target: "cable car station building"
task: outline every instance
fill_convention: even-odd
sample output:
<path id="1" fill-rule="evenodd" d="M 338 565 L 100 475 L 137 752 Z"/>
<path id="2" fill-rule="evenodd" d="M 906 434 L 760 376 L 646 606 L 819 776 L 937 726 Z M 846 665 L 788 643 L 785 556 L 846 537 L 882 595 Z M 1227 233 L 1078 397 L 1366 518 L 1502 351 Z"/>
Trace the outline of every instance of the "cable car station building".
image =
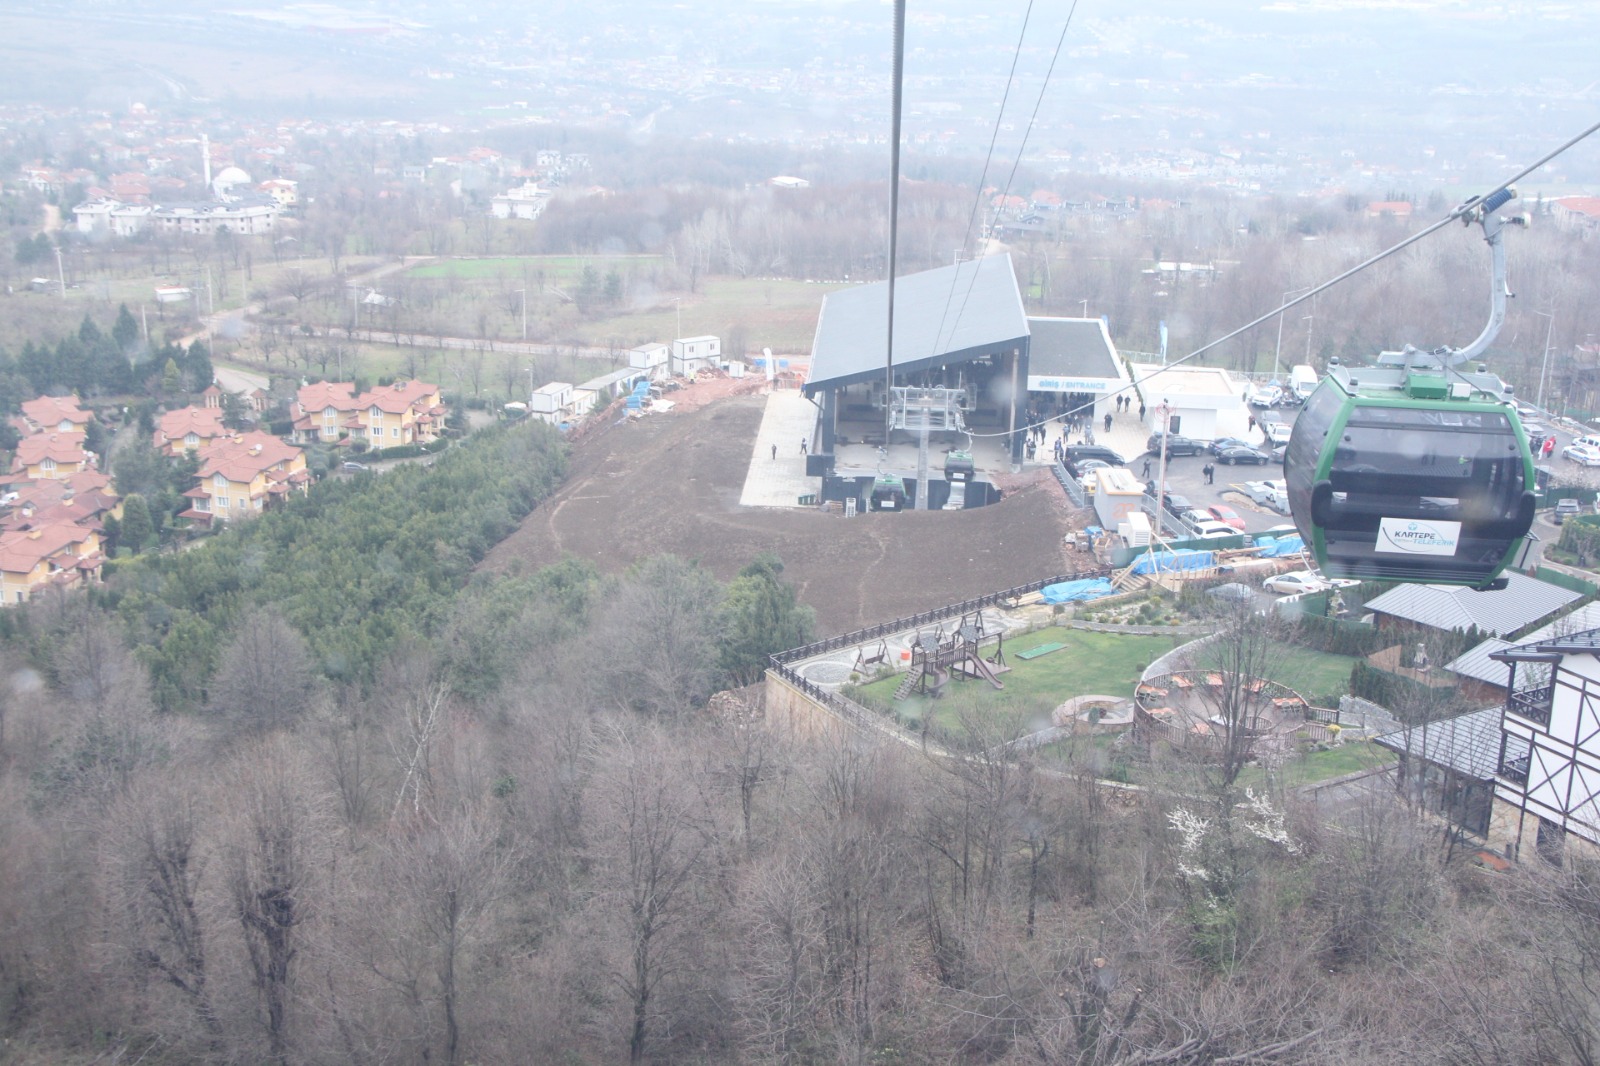
<path id="1" fill-rule="evenodd" d="M 1009 253 L 897 278 L 892 388 L 886 387 L 888 283 L 880 282 L 834 291 L 824 299 L 803 394 L 817 406 L 817 425 L 808 445 L 807 476 L 821 477 L 823 499 L 843 499 L 860 495 L 861 474 L 878 469 L 916 482 L 926 475 L 935 501 L 941 496 L 933 479 L 943 474 L 945 452 L 968 449 L 970 432 L 979 470 L 1014 467 L 1024 461 L 1029 423 L 1092 404 L 1098 414 L 1110 409 L 1110 395 L 1130 382 L 1103 323 L 1097 319 L 1028 318 Z M 923 431 L 929 435 L 931 457 L 920 471 L 916 457 Z M 992 491 L 967 495 L 966 507 L 992 500 Z"/>

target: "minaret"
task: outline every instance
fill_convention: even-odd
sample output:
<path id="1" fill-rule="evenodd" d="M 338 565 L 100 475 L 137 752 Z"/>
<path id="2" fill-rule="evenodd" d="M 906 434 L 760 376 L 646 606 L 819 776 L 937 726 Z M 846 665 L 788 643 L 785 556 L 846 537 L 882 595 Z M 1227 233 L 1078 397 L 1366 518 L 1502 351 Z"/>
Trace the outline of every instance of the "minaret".
<path id="1" fill-rule="evenodd" d="M 208 196 L 211 191 L 212 177 L 208 135 L 202 133 L 200 136 L 202 148 L 203 161 L 204 183 Z"/>

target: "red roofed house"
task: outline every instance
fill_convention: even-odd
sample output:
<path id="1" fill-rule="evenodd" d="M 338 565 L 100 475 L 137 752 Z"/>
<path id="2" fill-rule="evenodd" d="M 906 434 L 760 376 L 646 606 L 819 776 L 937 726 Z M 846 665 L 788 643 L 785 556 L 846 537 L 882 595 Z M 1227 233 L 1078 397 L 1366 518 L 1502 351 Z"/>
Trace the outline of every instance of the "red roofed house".
<path id="1" fill-rule="evenodd" d="M 93 468 L 93 456 L 82 448 L 86 437 L 82 432 L 68 433 L 53 432 L 25 437 L 18 444 L 12 466 L 13 480 L 58 479 Z"/>
<path id="2" fill-rule="evenodd" d="M 1376 201 L 1367 203 L 1366 211 L 1369 218 L 1379 218 L 1387 215 L 1400 220 L 1409 219 L 1413 211 L 1413 204 L 1407 201 Z"/>
<path id="3" fill-rule="evenodd" d="M 91 418 L 91 414 L 79 408 L 77 396 L 55 397 L 46 396 L 21 403 L 22 416 L 26 433 L 65 432 L 83 432 Z"/>
<path id="4" fill-rule="evenodd" d="M 375 388 L 359 396 L 357 415 L 361 422 L 361 429 L 373 449 L 430 442 L 437 438 L 443 426 L 445 411 L 438 385 L 409 380 Z"/>
<path id="5" fill-rule="evenodd" d="M 1600 197 L 1584 196 L 1572 196 L 1557 199 L 1551 202 L 1551 216 L 1560 227 L 1574 230 L 1585 231 L 1600 228 Z"/>
<path id="6" fill-rule="evenodd" d="M 0 531 L 27 530 L 60 523 L 76 523 L 97 533 L 102 532 L 105 515 L 121 518 L 122 500 L 110 487 L 110 476 L 92 470 L 61 479 L 28 482 L 18 485 L 9 513 L 0 517 Z"/>
<path id="7" fill-rule="evenodd" d="M 153 446 L 164 455 L 176 458 L 191 450 L 199 452 L 218 438 L 228 435 L 228 430 L 223 426 L 221 408 L 187 406 L 161 414 L 154 435 Z"/>
<path id="8" fill-rule="evenodd" d="M 7 605 L 25 603 L 40 589 L 52 586 L 71 587 L 98 580 L 102 560 L 99 537 L 96 531 L 68 522 L 26 530 L 17 530 L 0 533 L 0 596 Z"/>
<path id="9" fill-rule="evenodd" d="M 324 381 L 303 385 L 297 390 L 291 439 L 297 443 L 333 443 L 340 439 L 341 433 L 352 433 L 359 423 L 354 414 L 359 406 L 351 383 L 328 382 Z"/>
<path id="10" fill-rule="evenodd" d="M 320 382 L 302 386 L 297 393 L 292 439 L 297 442 L 334 442 L 346 434 L 354 439 L 365 439 L 374 449 L 429 442 L 437 438 L 443 427 L 446 410 L 438 385 L 415 381 L 406 381 L 376 387 L 355 397 L 350 383 Z"/>
<path id="11" fill-rule="evenodd" d="M 281 502 L 292 492 L 305 492 L 309 479 L 302 450 L 271 435 L 256 431 L 217 440 L 201 452 L 195 487 L 184 493 L 193 503 L 179 515 L 207 525 L 216 520 L 238 520 L 252 516 Z"/>

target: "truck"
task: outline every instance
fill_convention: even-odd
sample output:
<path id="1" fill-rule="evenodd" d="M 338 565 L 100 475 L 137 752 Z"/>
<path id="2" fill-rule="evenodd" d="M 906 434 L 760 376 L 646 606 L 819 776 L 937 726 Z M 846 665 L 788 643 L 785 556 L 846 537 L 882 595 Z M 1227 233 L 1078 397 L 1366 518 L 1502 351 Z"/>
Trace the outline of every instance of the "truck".
<path id="1" fill-rule="evenodd" d="M 1290 376 L 1290 385 L 1292 390 L 1301 402 L 1308 398 L 1315 390 L 1318 384 L 1318 377 L 1312 366 L 1301 364 L 1293 367 Z"/>

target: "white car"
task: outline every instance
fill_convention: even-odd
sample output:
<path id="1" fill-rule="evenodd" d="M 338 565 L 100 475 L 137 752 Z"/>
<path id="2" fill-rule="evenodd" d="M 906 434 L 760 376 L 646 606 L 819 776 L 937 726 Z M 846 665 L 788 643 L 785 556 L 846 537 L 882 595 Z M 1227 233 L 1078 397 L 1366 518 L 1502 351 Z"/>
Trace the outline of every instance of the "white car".
<path id="1" fill-rule="evenodd" d="M 1600 466 L 1600 449 L 1591 445 L 1577 444 L 1575 443 L 1564 448 L 1561 454 L 1565 459 L 1587 466 Z"/>
<path id="2" fill-rule="evenodd" d="M 1262 408 L 1269 408 L 1279 404 L 1281 397 L 1280 390 L 1275 387 L 1262 386 L 1255 389 L 1249 394 L 1248 403 L 1252 406 Z"/>
<path id="3" fill-rule="evenodd" d="M 1210 521 L 1193 523 L 1193 539 L 1213 539 L 1225 537 L 1236 537 L 1241 536 L 1240 531 L 1219 521 L 1211 520 Z"/>
<path id="4" fill-rule="evenodd" d="M 1310 571 L 1296 571 L 1271 577 L 1263 582 L 1263 587 L 1269 591 L 1282 594 L 1295 594 L 1325 591 L 1330 587 L 1328 583 Z"/>
<path id="5" fill-rule="evenodd" d="M 1274 445 L 1283 445 L 1288 443 L 1293 429 L 1289 424 L 1281 422 L 1269 422 L 1263 427 L 1270 442 Z"/>

